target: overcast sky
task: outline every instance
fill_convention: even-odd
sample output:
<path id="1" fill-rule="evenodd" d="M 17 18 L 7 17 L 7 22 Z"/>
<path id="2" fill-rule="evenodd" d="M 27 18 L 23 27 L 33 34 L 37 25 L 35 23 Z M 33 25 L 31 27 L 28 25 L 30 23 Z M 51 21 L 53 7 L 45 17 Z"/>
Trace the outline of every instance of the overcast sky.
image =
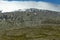
<path id="1" fill-rule="evenodd" d="M 7 12 L 14 11 L 19 9 L 23 9 L 32 8 L 44 9 L 47 10 L 60 11 L 60 5 L 58 4 L 54 4 L 50 2 L 43 1 L 39 1 L 37 2 L 36 0 L 34 1 L 35 0 L 31 1 L 33 0 L 27 1 L 28 0 L 24 1 L 19 1 L 7 0 L 3 1 L 5 0 L 0 0 L 0 10 L 4 11 L 2 12 Z"/>

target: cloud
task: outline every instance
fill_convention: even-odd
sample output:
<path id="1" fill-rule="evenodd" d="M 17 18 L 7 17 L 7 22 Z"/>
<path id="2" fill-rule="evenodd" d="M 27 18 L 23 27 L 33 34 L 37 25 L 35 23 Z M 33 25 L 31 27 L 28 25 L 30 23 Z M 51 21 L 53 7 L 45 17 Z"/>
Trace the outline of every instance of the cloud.
<path id="1" fill-rule="evenodd" d="M 59 5 L 51 4 L 53 3 L 43 2 L 38 2 L 38 4 L 37 8 L 40 9 L 49 10 L 56 11 L 60 11 L 60 9 Z"/>
<path id="2" fill-rule="evenodd" d="M 36 3 L 34 2 L 15 2 L 17 1 L 11 2 L 5 1 L 1 1 L 0 4 L 0 9 L 4 11 L 2 12 L 7 12 L 16 10 L 21 9 L 33 8 L 32 7 L 34 8 L 36 5 Z"/>
<path id="3" fill-rule="evenodd" d="M 60 5 L 55 5 L 50 3 L 39 1 L 40 2 L 30 1 L 11 1 L 13 2 L 5 1 L 0 1 L 0 10 L 2 10 L 2 12 L 8 12 L 20 9 L 24 9 L 31 8 L 36 8 L 46 10 L 59 11 L 60 11 Z"/>

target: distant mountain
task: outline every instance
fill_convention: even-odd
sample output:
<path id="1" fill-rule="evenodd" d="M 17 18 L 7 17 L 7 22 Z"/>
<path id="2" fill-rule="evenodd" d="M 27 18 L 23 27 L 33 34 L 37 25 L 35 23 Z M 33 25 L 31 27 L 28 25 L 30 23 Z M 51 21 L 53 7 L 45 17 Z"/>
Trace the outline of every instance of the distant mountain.
<path id="1" fill-rule="evenodd" d="M 12 18 L 13 19 L 17 20 L 21 18 L 22 16 L 23 20 L 28 20 L 30 20 L 28 21 L 34 20 L 32 21 L 37 20 L 37 21 L 40 20 L 38 21 L 49 20 L 47 19 L 51 20 L 49 19 L 54 20 L 60 20 L 59 17 L 60 19 L 60 12 L 52 11 L 48 10 L 44 10 L 40 9 L 31 8 L 29 9 L 24 10 L 26 11 L 16 10 L 18 11 L 8 12 L 2 13 L 2 15 L 1 14 L 0 17 L 2 16 L 2 19 L 4 15 L 4 18 L 6 15 L 7 19 L 7 20 Z M 11 18 L 11 16 L 12 16 L 12 17 Z"/>
<path id="2" fill-rule="evenodd" d="M 1 11 L 0 16 L 0 30 L 10 30 L 22 28 L 29 27 L 37 27 L 35 26 L 40 27 L 42 25 L 59 25 L 60 23 L 60 12 L 52 11 L 48 10 L 44 10 L 32 8 L 28 9 L 27 9 L 23 11 L 24 10 L 21 11 L 20 9 L 12 12 L 6 12 L 2 13 Z"/>

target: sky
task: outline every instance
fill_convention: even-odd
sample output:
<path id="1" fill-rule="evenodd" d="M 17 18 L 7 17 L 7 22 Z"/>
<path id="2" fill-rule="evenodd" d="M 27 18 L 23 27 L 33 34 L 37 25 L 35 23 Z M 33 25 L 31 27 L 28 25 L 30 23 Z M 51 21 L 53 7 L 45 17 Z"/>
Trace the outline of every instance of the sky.
<path id="1" fill-rule="evenodd" d="M 35 8 L 47 10 L 58 11 L 60 12 L 60 0 L 0 0 L 0 10 L 2 10 L 2 12 L 9 12 L 14 11 L 20 9 L 25 10 L 23 9 L 31 8 Z"/>
<path id="2" fill-rule="evenodd" d="M 43 1 L 52 3 L 56 4 L 60 4 L 60 0 L 4 0 L 7 1 L 34 1 L 38 2 L 39 1 Z"/>

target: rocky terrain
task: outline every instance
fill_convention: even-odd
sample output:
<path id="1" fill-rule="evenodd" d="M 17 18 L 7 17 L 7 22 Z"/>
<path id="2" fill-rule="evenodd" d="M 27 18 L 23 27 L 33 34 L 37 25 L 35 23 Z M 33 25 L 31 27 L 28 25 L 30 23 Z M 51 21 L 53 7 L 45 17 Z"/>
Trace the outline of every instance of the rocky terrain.
<path id="1" fill-rule="evenodd" d="M 20 11 L 20 10 L 12 12 L 8 12 L 2 13 L 0 11 L 0 40 L 60 40 L 60 18 L 59 20 L 60 16 L 60 12 L 51 11 L 47 10 L 41 10 L 33 8 L 29 9 L 24 10 L 26 11 Z"/>

